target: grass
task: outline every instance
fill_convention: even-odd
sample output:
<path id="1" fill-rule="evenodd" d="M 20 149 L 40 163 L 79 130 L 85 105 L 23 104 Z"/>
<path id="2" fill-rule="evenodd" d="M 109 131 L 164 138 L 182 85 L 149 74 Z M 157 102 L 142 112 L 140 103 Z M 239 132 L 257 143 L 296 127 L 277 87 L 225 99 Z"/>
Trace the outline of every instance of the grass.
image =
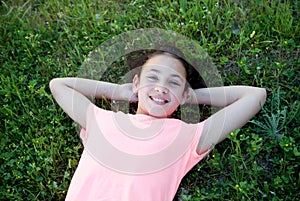
<path id="1" fill-rule="evenodd" d="M 75 76 L 88 53 L 106 40 L 123 32 L 140 28 L 150 28 L 155 27 L 178 32 L 197 41 L 210 55 L 221 73 L 225 85 L 240 84 L 264 87 L 268 90 L 268 100 L 263 110 L 243 128 L 230 134 L 228 138 L 217 147 L 185 177 L 178 191 L 178 198 L 185 200 L 297 200 L 300 185 L 299 170 L 299 120 L 299 83 L 300 62 L 299 51 L 299 16 L 300 10 L 298 1 L 269 1 L 265 0 L 255 1 L 204 0 L 200 1 L 148 1 L 144 0 L 124 1 L 109 0 L 101 1 L 80 0 L 72 1 L 67 0 L 59 1 L 38 0 L 18 1 L 9 0 L 0 2 L 0 61 L 1 65 L 0 84 L 1 103 L 0 116 L 1 149 L 0 154 L 0 196 L 1 200 L 63 200 L 82 151 L 82 146 L 78 138 L 76 125 L 68 118 L 53 100 L 48 87 L 49 82 L 53 77 Z M 116 75 L 123 73 L 116 68 Z"/>

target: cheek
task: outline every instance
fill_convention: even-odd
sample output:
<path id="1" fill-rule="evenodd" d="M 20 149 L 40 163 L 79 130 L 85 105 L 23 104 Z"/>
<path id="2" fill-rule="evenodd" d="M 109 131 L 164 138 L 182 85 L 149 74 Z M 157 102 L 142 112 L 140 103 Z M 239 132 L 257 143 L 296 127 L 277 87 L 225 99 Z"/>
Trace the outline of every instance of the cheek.
<path id="1" fill-rule="evenodd" d="M 174 90 L 173 93 L 171 93 L 172 96 L 176 98 L 176 99 L 180 101 L 183 97 L 184 91 L 184 89 L 176 89 L 178 90 Z"/>
<path id="2" fill-rule="evenodd" d="M 148 87 L 150 87 L 148 86 L 152 83 L 150 83 L 146 80 L 142 78 L 140 81 L 139 86 L 140 89 L 144 89 Z"/>
<path id="3" fill-rule="evenodd" d="M 138 93 L 138 97 L 142 99 L 145 99 L 146 95 L 147 97 L 151 89 L 151 87 L 144 85 L 145 86 L 141 85 L 140 84 L 138 91 L 137 91 Z"/>
<path id="4" fill-rule="evenodd" d="M 139 86 L 139 90 L 144 93 L 151 91 L 154 87 L 155 89 L 155 84 L 154 84 L 150 82 L 145 81 L 141 81 Z"/>

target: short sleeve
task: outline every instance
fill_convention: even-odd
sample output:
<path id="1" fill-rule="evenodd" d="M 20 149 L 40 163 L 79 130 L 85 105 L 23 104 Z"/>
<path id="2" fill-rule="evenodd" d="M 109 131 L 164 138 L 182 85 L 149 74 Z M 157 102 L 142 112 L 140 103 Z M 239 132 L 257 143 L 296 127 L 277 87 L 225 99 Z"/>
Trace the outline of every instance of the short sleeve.
<path id="1" fill-rule="evenodd" d="M 208 149 L 208 150 L 200 154 L 198 154 L 197 150 L 199 141 L 203 133 L 203 129 L 205 122 L 205 121 L 198 123 L 197 126 L 196 133 L 193 140 L 189 151 L 188 152 L 188 156 L 189 158 L 186 165 L 186 172 L 187 172 L 200 161 L 208 154 L 209 154 L 212 149 Z"/>

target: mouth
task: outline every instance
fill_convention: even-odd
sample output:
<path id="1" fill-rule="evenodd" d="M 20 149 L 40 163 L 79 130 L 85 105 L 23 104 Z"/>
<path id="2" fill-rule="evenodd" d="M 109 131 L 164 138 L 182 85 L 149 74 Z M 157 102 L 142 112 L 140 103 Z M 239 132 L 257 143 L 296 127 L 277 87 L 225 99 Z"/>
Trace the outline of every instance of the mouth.
<path id="1" fill-rule="evenodd" d="M 169 100 L 164 98 L 158 97 L 149 96 L 151 97 L 149 98 L 157 104 L 162 105 L 163 105 L 169 102 Z"/>

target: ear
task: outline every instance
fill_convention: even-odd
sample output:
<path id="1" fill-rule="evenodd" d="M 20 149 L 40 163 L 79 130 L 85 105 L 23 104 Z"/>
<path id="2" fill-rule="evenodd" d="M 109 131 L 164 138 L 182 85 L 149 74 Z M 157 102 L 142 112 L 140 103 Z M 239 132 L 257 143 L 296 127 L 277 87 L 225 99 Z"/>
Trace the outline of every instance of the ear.
<path id="1" fill-rule="evenodd" d="M 183 93 L 182 95 L 182 99 L 180 104 L 183 105 L 186 101 L 188 97 L 189 91 L 190 93 L 190 89 L 188 86 Z"/>
<path id="2" fill-rule="evenodd" d="M 139 78 L 137 74 L 136 74 L 133 79 L 132 86 L 133 93 L 137 93 L 138 91 L 139 82 Z"/>

